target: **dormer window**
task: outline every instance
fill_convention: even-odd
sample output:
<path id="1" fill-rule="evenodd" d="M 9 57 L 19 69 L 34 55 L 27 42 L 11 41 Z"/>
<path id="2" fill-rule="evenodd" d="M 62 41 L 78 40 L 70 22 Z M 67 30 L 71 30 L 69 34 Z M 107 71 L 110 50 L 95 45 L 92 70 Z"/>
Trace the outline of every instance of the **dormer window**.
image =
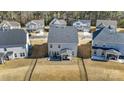
<path id="1" fill-rule="evenodd" d="M 115 30 L 110 24 L 108 27 L 110 33 L 116 32 L 115 31 Z"/>

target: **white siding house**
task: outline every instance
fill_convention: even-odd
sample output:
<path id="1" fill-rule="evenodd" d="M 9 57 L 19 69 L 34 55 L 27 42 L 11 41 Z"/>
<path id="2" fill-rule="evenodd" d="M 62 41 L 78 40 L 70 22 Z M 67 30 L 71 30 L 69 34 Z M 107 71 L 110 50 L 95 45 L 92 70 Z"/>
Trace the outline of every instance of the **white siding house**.
<path id="1" fill-rule="evenodd" d="M 77 56 L 77 51 L 78 37 L 77 33 L 73 27 L 72 26 L 69 26 L 65 27 L 50 27 L 50 29 L 48 37 L 48 53 L 49 57 L 51 60 L 54 59 L 52 60 L 57 59 L 61 60 L 66 59 L 70 59 L 74 56 Z"/>
<path id="2" fill-rule="evenodd" d="M 50 22 L 49 26 L 51 27 L 52 26 L 62 27 L 67 25 L 67 22 L 63 19 L 59 19 L 55 18 Z"/>
<path id="3" fill-rule="evenodd" d="M 93 36 L 92 47 L 92 59 L 95 60 L 100 60 L 107 61 L 109 60 L 118 61 L 122 59 L 124 59 L 124 33 L 120 33 L 116 32 L 115 26 L 113 29 L 113 26 L 106 26 L 102 24 L 96 27 L 100 29 L 95 30 L 97 31 L 95 32 L 93 32 Z"/>
<path id="4" fill-rule="evenodd" d="M 44 25 L 45 27 L 44 20 L 44 19 L 40 20 L 33 20 L 29 22 L 26 24 L 26 28 L 28 31 L 32 31 L 43 32 L 44 30 Z"/>
<path id="5" fill-rule="evenodd" d="M 73 25 L 77 30 L 85 32 L 89 32 L 90 30 L 91 24 L 91 20 L 79 20 L 75 22 L 74 21 Z"/>
<path id="6" fill-rule="evenodd" d="M 28 50 L 28 48 L 30 44 L 28 32 L 27 34 L 24 30 L 20 29 L 15 29 L 8 31 L 6 31 L 2 29 L 0 29 L 1 30 L 0 33 L 0 51 L 1 57 L 0 55 L 0 60 L 2 60 L 1 63 L 3 63 L 5 59 L 6 60 L 18 58 L 23 58 L 28 57 L 29 48 Z"/>
<path id="7" fill-rule="evenodd" d="M 3 29 L 7 29 L 5 30 L 10 29 L 21 29 L 21 27 L 20 23 L 19 23 L 15 21 L 5 21 L 5 20 L 0 24 L 0 28 Z"/>

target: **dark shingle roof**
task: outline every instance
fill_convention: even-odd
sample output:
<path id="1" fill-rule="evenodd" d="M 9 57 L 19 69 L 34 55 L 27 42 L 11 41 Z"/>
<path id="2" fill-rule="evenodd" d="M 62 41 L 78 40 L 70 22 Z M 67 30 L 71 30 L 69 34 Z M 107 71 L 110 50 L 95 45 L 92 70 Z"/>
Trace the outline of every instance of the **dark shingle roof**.
<path id="1" fill-rule="evenodd" d="M 21 45 L 26 44 L 26 42 L 27 36 L 25 35 L 27 35 L 25 31 L 22 29 L 14 29 L 10 31 L 7 31 L 0 29 L 0 46 L 4 46 L 13 45 Z"/>
<path id="2" fill-rule="evenodd" d="M 93 38 L 92 36 L 93 40 L 104 28 L 105 27 L 98 29 L 97 31 L 93 32 Z"/>
<path id="3" fill-rule="evenodd" d="M 72 26 L 68 26 L 66 27 L 51 27 L 49 32 L 48 39 L 48 43 L 78 43 L 78 35 L 76 30 L 75 32 L 75 30 Z"/>
<path id="4" fill-rule="evenodd" d="M 97 41 L 97 42 L 103 42 L 103 43 L 115 43 L 118 44 L 119 43 L 119 44 L 124 44 L 124 33 L 119 33 L 115 31 L 115 28 L 113 28 L 109 26 L 109 27 L 106 27 L 101 30 L 100 30 L 100 32 L 98 31 L 98 32 L 97 31 L 93 33 L 94 36 L 94 33 L 98 33 L 95 38 L 95 41 Z M 98 32 L 99 32 L 99 33 Z"/>

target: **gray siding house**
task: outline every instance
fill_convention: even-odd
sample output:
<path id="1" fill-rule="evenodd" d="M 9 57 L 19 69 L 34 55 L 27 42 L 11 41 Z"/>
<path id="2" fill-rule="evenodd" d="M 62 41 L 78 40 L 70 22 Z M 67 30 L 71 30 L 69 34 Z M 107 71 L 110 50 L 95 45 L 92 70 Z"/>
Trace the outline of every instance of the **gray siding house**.
<path id="1" fill-rule="evenodd" d="M 7 29 L 5 30 L 10 29 L 21 29 L 21 26 L 19 22 L 13 21 L 8 21 L 4 20 L 0 25 L 1 30 L 2 29 Z"/>
<path id="2" fill-rule="evenodd" d="M 39 32 L 44 30 L 44 25 L 45 27 L 44 20 L 44 19 L 40 20 L 33 20 L 27 23 L 26 25 L 26 29 L 29 31 L 38 31 Z"/>
<path id="3" fill-rule="evenodd" d="M 93 32 L 92 45 L 92 54 L 91 59 L 96 60 L 108 61 L 109 60 L 115 61 L 119 62 L 117 61 L 122 60 L 124 59 L 124 33 L 120 33 L 116 32 L 115 26 L 113 29 L 113 26 L 106 26 L 103 24 L 101 24 L 97 26 L 96 31 L 97 32 Z"/>
<path id="4" fill-rule="evenodd" d="M 54 60 L 59 59 L 59 60 L 70 59 L 74 56 L 77 56 L 77 49 L 78 39 L 78 35 L 74 28 L 71 26 L 67 26 L 65 27 L 50 27 L 50 29 L 48 37 L 48 53 L 50 60 Z"/>
<path id="5" fill-rule="evenodd" d="M 89 32 L 91 27 L 91 20 L 79 20 L 75 22 L 74 21 L 73 25 L 76 29 L 80 31 Z"/>
<path id="6" fill-rule="evenodd" d="M 107 26 L 111 25 L 112 27 L 116 29 L 117 27 L 117 21 L 115 20 L 97 20 L 96 25 L 96 27 L 100 25 L 101 24 L 102 24 L 107 27 Z"/>
<path id="7" fill-rule="evenodd" d="M 59 19 L 55 18 L 50 22 L 49 26 L 51 27 L 52 26 L 62 27 L 67 25 L 67 22 L 63 19 Z"/>
<path id="8" fill-rule="evenodd" d="M 4 63 L 4 60 L 8 60 L 18 58 L 23 58 L 28 57 L 29 46 L 30 44 L 28 32 L 27 34 L 24 30 L 20 29 L 11 29 L 13 30 L 6 31 L 2 29 L 0 29 L 0 63 Z"/>

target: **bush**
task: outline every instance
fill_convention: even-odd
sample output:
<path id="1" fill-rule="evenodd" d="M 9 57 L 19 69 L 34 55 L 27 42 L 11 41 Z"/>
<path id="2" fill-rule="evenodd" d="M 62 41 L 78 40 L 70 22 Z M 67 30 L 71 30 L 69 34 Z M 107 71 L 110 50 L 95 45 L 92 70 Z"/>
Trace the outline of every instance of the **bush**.
<path id="1" fill-rule="evenodd" d="M 119 21 L 118 26 L 120 27 L 124 27 L 124 19 L 123 19 Z"/>

